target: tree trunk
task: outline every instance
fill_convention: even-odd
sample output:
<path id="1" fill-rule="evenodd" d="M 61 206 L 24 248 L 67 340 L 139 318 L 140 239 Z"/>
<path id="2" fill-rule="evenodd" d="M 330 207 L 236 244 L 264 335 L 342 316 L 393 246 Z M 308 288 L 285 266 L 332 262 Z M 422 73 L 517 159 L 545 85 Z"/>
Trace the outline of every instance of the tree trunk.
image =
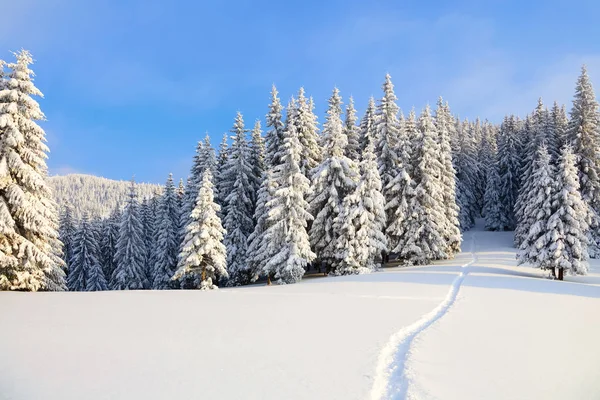
<path id="1" fill-rule="evenodd" d="M 563 268 L 559 268 L 559 269 L 558 273 L 559 271 L 558 279 L 562 281 L 563 279 L 564 270 Z"/>
<path id="2" fill-rule="evenodd" d="M 271 278 L 269 273 L 267 276 L 267 285 L 271 286 L 269 285 L 273 284 L 271 282 Z"/>
<path id="3" fill-rule="evenodd" d="M 551 273 L 553 278 L 556 278 L 556 270 L 553 266 L 553 268 L 551 268 Z"/>
<path id="4" fill-rule="evenodd" d="M 204 267 L 202 267 L 202 281 L 205 281 L 206 279 L 206 268 Z"/>

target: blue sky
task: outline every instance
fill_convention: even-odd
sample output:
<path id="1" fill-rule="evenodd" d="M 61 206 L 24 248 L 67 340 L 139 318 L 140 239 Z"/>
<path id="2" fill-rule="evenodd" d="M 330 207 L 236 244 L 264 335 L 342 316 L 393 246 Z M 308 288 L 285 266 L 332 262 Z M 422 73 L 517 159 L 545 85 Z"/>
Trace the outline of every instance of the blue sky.
<path id="1" fill-rule="evenodd" d="M 266 114 L 271 84 L 275 82 L 285 103 L 302 85 L 315 99 L 320 122 L 323 118 L 327 98 L 335 85 L 345 99 L 352 94 L 361 114 L 371 94 L 379 98 L 385 72 L 391 73 L 400 105 L 405 112 L 435 102 L 439 94 L 449 101 L 452 111 L 470 119 L 479 116 L 498 122 L 505 113 L 527 114 L 541 95 L 548 104 L 555 100 L 569 105 L 581 63 L 586 63 L 593 81 L 600 85 L 600 24 L 596 23 L 600 10 L 598 1 L 336 1 L 280 1 L 106 0 L 18 0 L 3 5 L 0 27 L 0 58 L 11 59 L 10 51 L 27 48 L 35 58 L 36 83 L 46 96 L 40 103 L 49 121 L 44 122 L 51 150 L 49 165 L 51 173 L 81 172 L 128 180 L 134 173 L 139 181 L 163 182 L 171 171 L 178 177 L 187 176 L 196 143 L 208 131 L 216 147 L 233 122 L 237 110 L 243 112 L 248 127 Z"/>

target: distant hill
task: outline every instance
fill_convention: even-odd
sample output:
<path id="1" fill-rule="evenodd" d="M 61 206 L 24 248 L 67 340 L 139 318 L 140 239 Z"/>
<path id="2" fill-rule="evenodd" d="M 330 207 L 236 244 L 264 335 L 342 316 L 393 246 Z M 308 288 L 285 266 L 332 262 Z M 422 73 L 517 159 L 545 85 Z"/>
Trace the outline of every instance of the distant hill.
<path id="1" fill-rule="evenodd" d="M 74 214 L 78 219 L 82 217 L 85 212 L 90 217 L 107 217 L 117 205 L 122 206 L 126 201 L 129 190 L 130 181 L 118 181 L 92 175 L 78 174 L 70 174 L 63 176 L 53 176 L 49 178 L 50 187 L 52 188 L 54 198 L 61 210 L 66 204 L 71 204 L 73 208 Z M 157 184 L 140 183 L 136 183 L 136 188 L 139 200 L 151 197 L 157 193 L 162 193 L 162 186 Z"/>

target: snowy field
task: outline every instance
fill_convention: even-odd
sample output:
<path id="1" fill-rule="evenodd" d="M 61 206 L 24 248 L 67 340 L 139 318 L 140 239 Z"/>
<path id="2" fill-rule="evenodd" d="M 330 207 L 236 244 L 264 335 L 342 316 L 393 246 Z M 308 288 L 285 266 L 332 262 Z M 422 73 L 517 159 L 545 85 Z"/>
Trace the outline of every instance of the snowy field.
<path id="1" fill-rule="evenodd" d="M 0 399 L 223 399 L 462 399 L 600 399 L 600 263 L 596 262 L 589 277 L 567 277 L 565 282 L 544 279 L 547 273 L 516 265 L 511 234 L 476 231 L 466 233 L 462 252 L 456 259 L 430 266 L 392 269 L 369 275 L 334 278 L 309 278 L 296 285 L 268 287 L 257 286 L 206 292 L 182 291 L 67 293 L 0 293 L 0 312 L 3 322 L 0 332 Z"/>

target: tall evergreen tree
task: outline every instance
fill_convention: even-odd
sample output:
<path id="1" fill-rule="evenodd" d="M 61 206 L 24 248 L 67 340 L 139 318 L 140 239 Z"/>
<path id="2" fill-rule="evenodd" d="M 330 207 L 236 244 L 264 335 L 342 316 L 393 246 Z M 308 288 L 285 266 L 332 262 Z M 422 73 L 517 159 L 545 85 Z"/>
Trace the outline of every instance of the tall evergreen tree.
<path id="1" fill-rule="evenodd" d="M 168 289 L 173 287 L 171 280 L 177 266 L 177 256 L 179 253 L 179 245 L 180 231 L 178 228 L 180 219 L 177 207 L 177 199 L 172 174 L 169 174 L 164 191 L 159 203 L 156 224 L 156 230 L 155 251 L 153 259 L 154 263 L 152 270 L 152 279 L 151 283 L 153 289 Z"/>
<path id="2" fill-rule="evenodd" d="M 130 290 L 143 289 L 149 287 L 144 266 L 144 252 L 143 231 L 134 180 L 131 180 L 129 197 L 124 210 L 122 214 L 119 229 L 119 236 L 117 242 L 117 250 L 115 256 L 117 262 L 117 266 L 112 275 L 110 282 L 111 289 L 116 290 Z"/>
<path id="3" fill-rule="evenodd" d="M 300 167 L 305 176 L 310 178 L 312 170 L 319 165 L 322 159 L 321 149 L 318 142 L 319 140 L 317 124 L 317 119 L 313 111 L 313 107 L 312 99 L 309 101 L 304 94 L 304 88 L 300 88 L 297 101 L 294 107 L 288 108 L 288 112 L 291 119 L 295 125 L 301 147 L 301 154 Z"/>
<path id="4" fill-rule="evenodd" d="M 548 244 L 547 254 L 551 257 L 550 267 L 558 269 L 558 277 L 561 281 L 565 273 L 585 275 L 589 270 L 587 245 L 589 244 L 588 233 L 589 226 L 587 222 L 588 207 L 583 200 L 579 190 L 578 173 L 576 165 L 577 159 L 570 146 L 564 146 L 559 160 L 557 186 L 552 199 L 553 214 L 549 218 L 546 235 Z"/>
<path id="5" fill-rule="evenodd" d="M 224 220 L 226 212 L 225 206 L 226 204 L 225 200 L 228 194 L 228 188 L 226 188 L 227 183 L 226 174 L 226 165 L 229 159 L 228 138 L 225 133 L 219 147 L 219 153 L 217 157 L 216 170 L 214 175 L 215 199 L 216 203 L 220 205 L 221 209 L 219 215 L 222 220 Z"/>
<path id="6" fill-rule="evenodd" d="M 98 243 L 87 217 L 84 216 L 75 237 L 75 244 L 72 257 L 70 261 L 71 270 L 68 277 L 68 286 L 70 291 L 98 291 L 107 290 L 107 283 L 100 263 L 96 255 L 98 252 Z"/>
<path id="7" fill-rule="evenodd" d="M 457 182 L 456 190 L 457 203 L 459 207 L 459 221 L 462 232 L 468 230 L 474 226 L 477 213 L 477 195 L 476 186 L 478 183 L 479 167 L 473 142 L 468 133 L 468 123 L 456 120 L 456 132 L 457 154 L 454 161 L 454 165 L 456 170 Z"/>
<path id="8" fill-rule="evenodd" d="M 314 170 L 312 182 L 313 191 L 309 199 L 311 215 L 315 216 L 314 220 L 310 229 L 310 241 L 313 249 L 317 255 L 318 259 L 325 263 L 329 271 L 337 266 L 337 239 L 340 233 L 334 223 L 340 213 L 344 197 L 355 189 L 358 178 L 358 172 L 356 164 L 344 155 L 347 142 L 347 138 L 343 131 L 342 121 L 340 117 L 341 107 L 341 101 L 339 90 L 335 88 L 329 102 L 326 120 L 323 130 L 324 161 Z"/>
<path id="9" fill-rule="evenodd" d="M 253 186 L 252 190 L 253 212 L 256 207 L 258 192 L 260 188 L 263 175 L 266 167 L 265 162 L 265 146 L 262 134 L 261 125 L 259 120 L 256 120 L 252 133 L 250 147 L 249 159 L 252 170 L 251 181 Z"/>
<path id="10" fill-rule="evenodd" d="M 115 256 L 116 252 L 119 233 L 119 223 L 121 217 L 119 207 L 117 206 L 108 218 L 104 221 L 102 229 L 102 234 L 100 242 L 100 262 L 102 266 L 105 277 L 108 281 L 116 268 L 117 264 Z"/>
<path id="11" fill-rule="evenodd" d="M 4 90 L 0 91 L 0 290 L 18 290 L 33 291 L 42 290 L 57 291 L 66 289 L 66 283 L 62 257 L 62 244 L 58 237 L 58 215 L 46 181 L 47 173 L 46 158 L 49 150 L 45 143 L 45 131 L 35 122 L 46 119 L 37 102 L 32 96 L 42 96 L 41 92 L 33 85 L 33 72 L 29 67 L 33 61 L 30 53 L 23 50 L 16 54 L 16 62 L 8 65 L 11 70 L 7 80 L 2 79 Z"/>
<path id="12" fill-rule="evenodd" d="M 561 149 L 568 144 L 567 134 L 568 124 L 569 121 L 566 112 L 565 106 L 559 107 L 558 103 L 555 101 L 552 108 L 551 113 L 552 123 L 556 137 L 557 141 L 558 148 Z"/>
<path id="13" fill-rule="evenodd" d="M 342 275 L 368 273 L 377 268 L 375 258 L 387 249 L 387 240 L 384 231 L 386 224 L 385 200 L 381 192 L 381 182 L 373 144 L 369 143 L 364 151 L 360 167 L 361 178 L 355 190 L 344 198 L 342 205 L 342 210 L 338 217 L 337 223 L 340 227 L 340 232 L 337 241 L 337 249 L 339 253 L 337 257 L 340 261 L 335 273 Z"/>
<path id="14" fill-rule="evenodd" d="M 281 102 L 278 96 L 278 92 L 274 84 L 271 91 L 271 102 L 269 106 L 269 111 L 266 116 L 266 125 L 268 129 L 266 133 L 265 143 L 266 147 L 265 157 L 267 165 L 271 166 L 279 164 L 279 160 L 275 158 L 280 149 L 283 138 L 284 126 L 282 113 L 283 109 Z"/>
<path id="15" fill-rule="evenodd" d="M 276 187 L 271 200 L 266 203 L 268 214 L 264 242 L 267 254 L 264 258 L 267 262 L 264 266 L 260 275 L 274 278 L 278 284 L 295 283 L 301 279 L 308 264 L 314 260 L 315 254 L 311 251 L 308 234 L 306 230 L 307 222 L 313 218 L 307 210 L 309 206 L 306 200 L 310 193 L 310 182 L 300 170 L 300 159 L 301 149 L 295 124 L 290 124 L 284 132 L 281 150 L 279 154 L 280 163 L 274 167 L 273 178 Z M 338 116 L 339 131 L 341 135 L 341 121 Z"/>
<path id="16" fill-rule="evenodd" d="M 499 172 L 499 166 L 495 156 L 494 159 L 488 166 L 486 186 L 484 197 L 484 207 L 485 229 L 491 231 L 502 231 L 507 229 L 509 224 L 500 197 L 502 183 Z"/>
<path id="17" fill-rule="evenodd" d="M 344 132 L 348 139 L 348 143 L 346 147 L 345 153 L 347 157 L 357 163 L 360 161 L 360 145 L 359 141 L 360 137 L 360 128 L 356 125 L 357 119 L 356 115 L 356 111 L 354 107 L 354 101 L 351 95 L 346 110 L 344 126 Z"/>
<path id="18" fill-rule="evenodd" d="M 576 165 L 582 198 L 589 207 L 590 211 L 588 222 L 590 226 L 590 241 L 589 252 L 592 257 L 600 256 L 600 116 L 598 112 L 598 103 L 585 66 L 584 65 L 576 85 L 576 90 L 570 115 L 567 137 L 573 147 L 573 151 L 577 158 Z"/>
<path id="19" fill-rule="evenodd" d="M 506 226 L 501 227 L 499 230 L 515 230 L 516 224 L 514 210 L 519 191 L 520 181 L 520 172 L 521 164 L 519 150 L 520 147 L 515 116 L 505 117 L 501 126 L 498 138 L 498 165 L 499 181 L 500 185 L 498 194 L 499 198 L 499 220 L 506 221 Z"/>
<path id="20" fill-rule="evenodd" d="M 359 143 L 361 154 L 366 148 L 367 144 L 371 141 L 375 142 L 377 133 L 376 129 L 377 129 L 375 101 L 373 97 L 370 97 L 368 105 L 364 115 L 360 122 L 360 126 Z"/>
<path id="21" fill-rule="evenodd" d="M 68 270 L 68 265 L 72 257 L 73 253 L 74 243 L 76 230 L 75 223 L 72 213 L 72 209 L 70 205 L 66 205 L 62 210 L 59 219 L 59 238 L 63 245 L 63 259 L 66 264 Z"/>
<path id="22" fill-rule="evenodd" d="M 226 200 L 224 226 L 227 232 L 225 238 L 225 244 L 227 248 L 227 268 L 230 276 L 229 285 L 241 285 L 249 283 L 251 278 L 247 262 L 247 244 L 248 238 L 254 229 L 253 218 L 253 188 L 251 183 L 252 175 L 252 167 L 250 163 L 249 149 L 246 139 L 246 131 L 242 115 L 238 112 L 232 131 L 233 135 L 233 140 L 228 161 L 225 167 L 225 174 L 224 191 L 227 195 Z"/>
<path id="23" fill-rule="evenodd" d="M 444 239 L 444 233 L 438 222 L 444 220 L 444 206 L 442 202 L 443 197 L 441 192 L 442 188 L 439 176 L 439 172 L 442 167 L 438 158 L 440 150 L 437 141 L 438 135 L 428 105 L 419 118 L 418 122 L 419 134 L 419 144 L 416 149 L 416 166 L 414 172 L 415 187 L 409 208 L 411 212 L 407 222 L 407 240 L 399 255 L 409 264 L 426 264 L 432 260 L 447 258 L 447 245 Z"/>
<path id="24" fill-rule="evenodd" d="M 223 238 L 225 231 L 217 214 L 219 207 L 214 201 L 213 194 L 212 174 L 209 168 L 204 173 L 195 206 L 191 214 L 191 220 L 185 229 L 186 234 L 179 258 L 178 268 L 172 279 L 181 279 L 188 275 L 196 276 L 196 280 L 199 284 L 198 289 L 207 290 L 217 288 L 215 284 L 217 277 L 227 277 L 226 260 L 226 249 L 223 243 Z"/>

